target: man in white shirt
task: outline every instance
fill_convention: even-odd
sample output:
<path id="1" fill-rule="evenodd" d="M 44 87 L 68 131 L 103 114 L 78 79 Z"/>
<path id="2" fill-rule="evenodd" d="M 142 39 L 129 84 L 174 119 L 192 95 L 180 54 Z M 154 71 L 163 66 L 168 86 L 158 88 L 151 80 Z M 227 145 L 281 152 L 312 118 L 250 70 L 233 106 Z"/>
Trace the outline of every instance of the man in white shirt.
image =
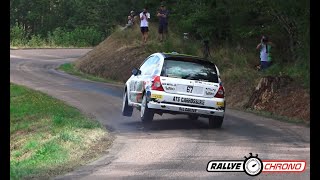
<path id="1" fill-rule="evenodd" d="M 272 57 L 271 54 L 270 49 L 271 51 L 271 47 L 275 46 L 274 45 L 269 39 L 267 36 L 262 36 L 261 41 L 257 46 L 256 49 L 259 50 L 260 50 L 260 66 L 261 70 L 267 69 L 271 64 Z"/>
<path id="2" fill-rule="evenodd" d="M 150 18 L 150 14 L 147 10 L 147 8 L 144 8 L 143 12 L 140 13 L 140 18 L 141 22 L 140 23 L 140 27 L 142 34 L 142 40 L 145 44 L 146 43 L 148 36 L 148 21 Z"/>

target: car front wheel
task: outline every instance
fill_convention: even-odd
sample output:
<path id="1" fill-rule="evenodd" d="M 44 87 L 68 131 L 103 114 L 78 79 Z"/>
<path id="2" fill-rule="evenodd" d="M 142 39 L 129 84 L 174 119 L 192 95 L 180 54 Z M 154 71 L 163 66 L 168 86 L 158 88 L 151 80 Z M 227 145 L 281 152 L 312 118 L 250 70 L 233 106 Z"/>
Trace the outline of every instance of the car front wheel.
<path id="1" fill-rule="evenodd" d="M 147 98 L 145 94 L 144 93 L 141 105 L 140 115 L 141 117 L 141 121 L 144 123 L 150 122 L 152 121 L 154 116 L 154 112 L 150 109 L 148 108 L 147 103 Z"/>
<path id="2" fill-rule="evenodd" d="M 223 121 L 224 117 L 214 116 L 213 116 L 209 118 L 209 128 L 221 128 Z"/>
<path id="3" fill-rule="evenodd" d="M 132 116 L 133 108 L 133 107 L 128 105 L 128 100 L 127 93 L 125 90 L 123 97 L 122 113 L 123 116 L 131 117 Z"/>

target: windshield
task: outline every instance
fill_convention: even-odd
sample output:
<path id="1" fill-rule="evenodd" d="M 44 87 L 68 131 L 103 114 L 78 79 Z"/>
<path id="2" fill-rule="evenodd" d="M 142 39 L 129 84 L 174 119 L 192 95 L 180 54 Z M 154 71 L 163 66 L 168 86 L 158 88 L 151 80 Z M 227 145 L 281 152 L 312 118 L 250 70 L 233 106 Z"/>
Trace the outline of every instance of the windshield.
<path id="1" fill-rule="evenodd" d="M 167 59 L 164 61 L 164 65 L 161 74 L 161 76 L 186 79 L 204 81 L 218 83 L 218 77 L 216 69 L 214 64 L 207 62 L 197 60 L 193 61 L 173 60 Z"/>

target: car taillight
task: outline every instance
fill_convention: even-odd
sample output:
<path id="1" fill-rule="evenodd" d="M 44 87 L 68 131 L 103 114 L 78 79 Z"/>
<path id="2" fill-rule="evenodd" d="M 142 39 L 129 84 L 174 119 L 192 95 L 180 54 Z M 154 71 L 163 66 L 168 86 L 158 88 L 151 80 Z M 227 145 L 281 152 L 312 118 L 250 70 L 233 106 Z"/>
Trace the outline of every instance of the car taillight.
<path id="1" fill-rule="evenodd" d="M 152 89 L 153 90 L 164 91 L 164 89 L 163 88 L 160 80 L 160 76 L 155 76 L 152 82 L 151 90 Z"/>
<path id="2" fill-rule="evenodd" d="M 224 91 L 223 86 L 220 85 L 220 86 L 217 93 L 216 93 L 215 97 L 218 98 L 224 98 Z"/>

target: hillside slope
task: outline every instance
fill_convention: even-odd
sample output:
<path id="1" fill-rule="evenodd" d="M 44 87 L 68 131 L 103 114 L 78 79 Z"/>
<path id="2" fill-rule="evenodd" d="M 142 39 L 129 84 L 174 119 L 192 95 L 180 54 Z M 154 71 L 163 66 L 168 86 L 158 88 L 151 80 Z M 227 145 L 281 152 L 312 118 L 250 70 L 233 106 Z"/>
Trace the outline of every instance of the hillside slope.
<path id="1" fill-rule="evenodd" d="M 135 35 L 140 41 L 140 35 L 138 32 L 138 27 L 133 29 L 128 29 L 115 33 L 110 36 L 104 41 L 102 42 L 91 51 L 87 54 L 79 59 L 76 63 L 76 68 L 83 72 L 95 75 L 101 77 L 115 80 L 123 82 L 130 77 L 132 68 L 134 67 L 138 67 L 145 58 L 146 58 L 147 54 L 144 47 L 140 45 L 137 41 L 133 39 Z"/>
<path id="2" fill-rule="evenodd" d="M 243 109 L 252 109 L 274 116 L 282 116 L 300 120 L 309 123 L 310 119 L 310 95 L 309 90 L 304 88 L 301 84 L 286 76 L 281 76 L 267 77 L 262 73 L 254 70 L 250 61 L 252 54 L 245 54 L 240 58 L 236 57 L 233 53 L 229 58 L 227 54 L 220 54 L 217 50 L 215 56 L 215 62 L 221 69 L 222 78 L 226 91 L 226 98 L 228 107 Z M 181 44 L 174 34 L 170 34 L 169 44 L 161 44 L 156 41 L 157 34 L 155 25 L 152 25 L 149 32 L 150 36 L 149 41 L 146 46 L 141 43 L 141 36 L 138 25 L 132 29 L 118 30 L 97 46 L 91 51 L 76 62 L 76 68 L 83 72 L 104 78 L 125 82 L 131 75 L 131 71 L 134 67 L 138 67 L 148 55 L 154 52 L 162 52 L 165 50 L 182 52 L 186 49 L 181 48 Z M 236 61 L 243 58 L 245 63 L 238 62 Z M 199 52 L 193 51 L 195 55 L 199 55 Z M 193 45 L 197 42 L 191 42 Z"/>

